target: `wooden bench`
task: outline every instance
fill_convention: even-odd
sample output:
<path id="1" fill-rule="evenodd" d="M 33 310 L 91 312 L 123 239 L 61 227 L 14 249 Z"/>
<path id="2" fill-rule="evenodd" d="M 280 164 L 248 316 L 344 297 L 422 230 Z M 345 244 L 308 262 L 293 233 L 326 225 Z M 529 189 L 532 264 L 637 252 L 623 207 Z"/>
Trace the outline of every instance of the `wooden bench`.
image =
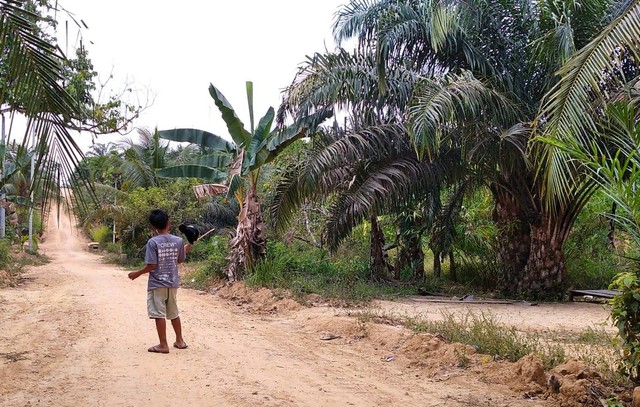
<path id="1" fill-rule="evenodd" d="M 569 301 L 573 301 L 575 296 L 591 296 L 595 298 L 611 299 L 620 292 L 616 290 L 569 290 Z"/>

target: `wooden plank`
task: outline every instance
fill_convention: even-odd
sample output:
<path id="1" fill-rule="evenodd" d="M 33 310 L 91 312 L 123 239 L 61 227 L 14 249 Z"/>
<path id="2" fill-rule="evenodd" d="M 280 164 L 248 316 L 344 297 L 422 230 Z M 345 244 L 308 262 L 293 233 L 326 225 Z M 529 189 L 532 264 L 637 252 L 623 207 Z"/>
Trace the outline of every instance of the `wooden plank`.
<path id="1" fill-rule="evenodd" d="M 611 299 L 612 298 L 619 293 L 617 290 L 569 290 L 569 300 L 572 301 L 575 296 L 591 296 L 601 298 Z"/>
<path id="2" fill-rule="evenodd" d="M 518 303 L 518 301 L 512 300 L 505 300 L 483 299 L 464 300 L 460 299 L 455 299 L 448 297 L 422 296 L 411 296 L 405 298 L 409 300 L 417 302 L 434 303 L 445 303 L 468 304 L 507 304 L 509 305 Z"/>

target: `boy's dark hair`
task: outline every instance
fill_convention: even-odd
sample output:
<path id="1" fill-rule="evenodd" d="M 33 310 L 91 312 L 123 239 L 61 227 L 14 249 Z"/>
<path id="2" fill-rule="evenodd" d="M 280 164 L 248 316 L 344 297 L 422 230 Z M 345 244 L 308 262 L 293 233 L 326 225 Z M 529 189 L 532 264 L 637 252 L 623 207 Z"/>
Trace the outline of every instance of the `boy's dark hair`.
<path id="1" fill-rule="evenodd" d="M 161 230 L 165 229 L 167 227 L 169 219 L 169 215 L 165 211 L 160 209 L 150 211 L 148 219 L 150 224 L 155 228 Z"/>

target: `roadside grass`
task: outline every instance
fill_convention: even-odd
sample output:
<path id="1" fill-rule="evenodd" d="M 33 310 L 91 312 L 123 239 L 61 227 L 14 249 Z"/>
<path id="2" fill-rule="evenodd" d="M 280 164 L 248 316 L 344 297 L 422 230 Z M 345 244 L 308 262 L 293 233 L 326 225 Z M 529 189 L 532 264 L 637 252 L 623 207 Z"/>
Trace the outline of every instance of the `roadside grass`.
<path id="1" fill-rule="evenodd" d="M 26 267 L 33 266 L 37 266 L 46 264 L 50 261 L 48 257 L 42 253 L 21 251 L 19 246 L 12 246 L 7 240 L 0 240 L 0 286 L 8 285 L 13 286 L 20 282 L 21 276 L 25 271 Z"/>
<path id="2" fill-rule="evenodd" d="M 609 333 L 602 327 L 590 327 L 578 332 L 559 331 L 537 332 L 517 330 L 515 326 L 504 324 L 489 312 L 477 312 L 467 311 L 462 313 L 442 312 L 439 319 L 428 319 L 423 316 L 399 315 L 372 308 L 362 308 L 348 314 L 357 319 L 364 332 L 368 323 L 378 323 L 403 326 L 417 333 L 428 333 L 439 336 L 449 343 L 460 343 L 470 345 L 479 353 L 491 356 L 495 360 L 505 360 L 514 362 L 529 354 L 534 354 L 543 364 L 546 370 L 551 369 L 571 359 L 576 359 L 598 372 L 607 384 L 617 386 L 628 386 L 629 382 L 618 372 L 617 366 L 620 355 L 620 347 L 615 343 L 614 335 Z M 460 355 L 461 367 L 469 363 L 465 355 Z"/>

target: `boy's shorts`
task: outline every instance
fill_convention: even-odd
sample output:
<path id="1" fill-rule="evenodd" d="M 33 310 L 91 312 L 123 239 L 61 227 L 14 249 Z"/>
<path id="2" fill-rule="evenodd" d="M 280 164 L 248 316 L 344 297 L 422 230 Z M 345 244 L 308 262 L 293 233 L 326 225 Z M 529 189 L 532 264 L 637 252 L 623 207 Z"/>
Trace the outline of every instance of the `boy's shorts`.
<path id="1" fill-rule="evenodd" d="M 177 288 L 162 287 L 148 290 L 147 301 L 148 316 L 155 319 L 160 318 L 164 318 L 172 320 L 179 316 L 179 311 L 177 305 Z"/>

